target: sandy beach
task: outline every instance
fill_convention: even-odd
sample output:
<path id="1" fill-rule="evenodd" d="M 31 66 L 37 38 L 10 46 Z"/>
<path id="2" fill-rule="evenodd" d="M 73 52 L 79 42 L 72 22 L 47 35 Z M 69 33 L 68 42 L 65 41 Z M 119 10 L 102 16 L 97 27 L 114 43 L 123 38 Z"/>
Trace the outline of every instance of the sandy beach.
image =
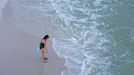
<path id="1" fill-rule="evenodd" d="M 48 42 L 48 52 L 47 56 L 48 58 L 48 62 L 44 64 L 43 64 L 39 62 L 39 58 L 37 48 L 39 43 L 41 39 L 40 37 L 36 36 L 33 35 L 29 33 L 15 27 L 12 23 L 12 8 L 10 6 L 10 2 L 8 2 L 4 8 L 2 10 L 2 15 L 0 21 L 0 42 L 0 75 L 60 75 L 61 72 L 64 68 L 65 70 L 64 64 L 64 60 L 58 57 L 58 55 L 54 51 L 52 47 L 52 38 L 54 38 L 54 36 L 50 37 L 49 41 Z M 52 31 L 48 31 L 49 34 Z"/>
<path id="2" fill-rule="evenodd" d="M 134 20 L 133 22 L 134 16 L 134 0 L 76 0 L 0 0 L 0 59 L 0 75 L 134 75 Z M 46 34 L 50 36 L 47 45 L 48 53 L 46 56 L 48 59 L 47 63 L 42 64 L 41 59 L 41 54 L 38 49 L 40 41 Z"/>

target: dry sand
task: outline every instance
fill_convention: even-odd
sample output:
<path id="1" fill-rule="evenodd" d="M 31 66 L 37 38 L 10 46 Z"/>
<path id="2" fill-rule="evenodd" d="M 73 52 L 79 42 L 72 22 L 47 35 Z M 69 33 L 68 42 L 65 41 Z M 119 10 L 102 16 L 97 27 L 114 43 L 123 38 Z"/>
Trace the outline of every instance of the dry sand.
<path id="1" fill-rule="evenodd" d="M 13 18 L 11 11 L 13 10 L 10 7 L 10 2 L 8 2 L 6 6 L 3 10 L 2 13 L 3 13 L 2 16 L 0 20 L 0 75 L 60 75 L 61 72 L 64 68 L 65 70 L 64 64 L 64 60 L 58 57 L 56 53 L 54 51 L 52 47 L 52 38 L 55 36 L 49 38 L 48 45 L 48 49 L 49 51 L 47 55 L 48 59 L 48 62 L 44 64 L 40 63 L 39 60 L 37 49 L 39 43 L 41 39 L 42 38 L 33 35 L 17 28 L 15 27 L 11 24 L 12 20 L 12 16 Z M 49 32 L 51 32 L 50 30 Z"/>

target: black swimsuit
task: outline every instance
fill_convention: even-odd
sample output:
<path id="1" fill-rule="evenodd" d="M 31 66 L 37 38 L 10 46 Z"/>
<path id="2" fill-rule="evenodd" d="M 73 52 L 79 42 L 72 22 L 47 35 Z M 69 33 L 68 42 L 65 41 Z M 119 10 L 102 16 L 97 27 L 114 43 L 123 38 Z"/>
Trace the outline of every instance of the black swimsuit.
<path id="1" fill-rule="evenodd" d="M 40 43 L 40 49 L 44 48 L 44 44 L 42 43 Z"/>

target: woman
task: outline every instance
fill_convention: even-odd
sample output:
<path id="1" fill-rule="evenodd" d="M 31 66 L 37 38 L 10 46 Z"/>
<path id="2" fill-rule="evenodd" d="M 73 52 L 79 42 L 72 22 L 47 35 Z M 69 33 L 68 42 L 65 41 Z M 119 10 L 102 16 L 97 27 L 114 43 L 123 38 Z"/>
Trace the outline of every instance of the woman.
<path id="1" fill-rule="evenodd" d="M 40 43 L 40 48 L 42 56 L 42 63 L 43 63 L 47 62 L 45 60 L 48 58 L 45 58 L 45 53 L 47 53 L 48 52 L 46 46 L 47 41 L 49 37 L 48 35 L 45 35 L 44 38 L 43 37 Z"/>

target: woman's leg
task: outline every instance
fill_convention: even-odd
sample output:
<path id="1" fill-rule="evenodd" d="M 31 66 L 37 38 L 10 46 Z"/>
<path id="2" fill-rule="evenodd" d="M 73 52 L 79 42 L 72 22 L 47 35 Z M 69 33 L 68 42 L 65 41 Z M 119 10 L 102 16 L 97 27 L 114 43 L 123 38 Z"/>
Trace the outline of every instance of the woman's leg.
<path id="1" fill-rule="evenodd" d="M 41 49 L 42 53 L 42 63 L 45 63 L 44 57 L 45 59 L 45 53 L 44 48 Z"/>

